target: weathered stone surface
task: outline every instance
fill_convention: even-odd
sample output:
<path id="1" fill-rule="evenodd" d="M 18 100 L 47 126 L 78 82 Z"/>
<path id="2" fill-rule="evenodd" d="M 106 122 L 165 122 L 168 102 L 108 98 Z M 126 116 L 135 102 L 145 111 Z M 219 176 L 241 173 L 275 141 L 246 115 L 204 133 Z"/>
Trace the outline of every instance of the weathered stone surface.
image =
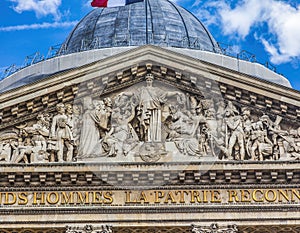
<path id="1" fill-rule="evenodd" d="M 0 137 L 1 144 L 0 155 L 0 223 L 4 233 L 13 226 L 17 228 L 60 228 L 56 231 L 65 230 L 66 226 L 82 228 L 88 225 L 95 227 L 112 226 L 113 232 L 164 232 L 191 232 L 192 223 L 199 229 L 209 230 L 210 224 L 215 223 L 221 227 L 235 224 L 244 232 L 251 232 L 256 225 L 271 226 L 276 221 L 282 221 L 291 226 L 291 232 L 295 232 L 299 223 L 299 178 L 299 106 L 300 94 L 293 90 L 259 80 L 254 80 L 248 76 L 194 60 L 178 53 L 173 53 L 150 46 L 131 51 L 118 57 L 83 66 L 0 95 L 0 110 L 1 114 Z"/>

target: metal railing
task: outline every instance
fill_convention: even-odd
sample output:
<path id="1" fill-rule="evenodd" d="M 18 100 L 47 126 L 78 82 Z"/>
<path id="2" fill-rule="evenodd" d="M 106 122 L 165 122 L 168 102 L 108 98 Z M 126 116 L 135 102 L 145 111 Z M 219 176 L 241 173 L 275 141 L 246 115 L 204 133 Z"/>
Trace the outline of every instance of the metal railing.
<path id="1" fill-rule="evenodd" d="M 49 48 L 46 57 L 38 52 L 35 53 L 26 57 L 22 66 L 18 66 L 14 64 L 5 69 L 0 72 L 0 80 L 5 78 L 20 70 L 40 62 L 43 61 L 71 53 L 79 52 L 97 49 L 112 47 L 116 47 L 125 46 L 129 43 L 130 39 L 128 38 L 121 38 L 122 40 L 115 41 L 112 46 L 101 46 L 100 38 L 95 38 L 91 41 L 83 40 L 81 42 L 81 46 L 79 51 L 68 52 L 65 44 L 60 44 L 53 46 Z M 262 63 L 258 62 L 255 55 L 245 50 L 237 51 L 236 46 L 232 46 L 222 43 L 217 43 L 219 47 L 215 47 L 215 53 L 218 53 L 235 58 L 239 60 L 244 60 L 244 61 L 260 63 L 272 71 L 277 72 L 276 67 L 269 62 Z M 205 50 L 202 46 L 199 38 L 192 38 L 182 37 L 177 46 L 172 45 L 171 47 L 187 48 L 201 50 Z M 170 45 L 169 38 L 165 37 L 167 38 L 163 38 L 160 45 L 162 46 L 162 44 L 167 47 Z M 142 41 L 136 41 L 137 45 L 141 45 L 146 44 Z M 151 38 L 149 44 L 153 44 Z"/>

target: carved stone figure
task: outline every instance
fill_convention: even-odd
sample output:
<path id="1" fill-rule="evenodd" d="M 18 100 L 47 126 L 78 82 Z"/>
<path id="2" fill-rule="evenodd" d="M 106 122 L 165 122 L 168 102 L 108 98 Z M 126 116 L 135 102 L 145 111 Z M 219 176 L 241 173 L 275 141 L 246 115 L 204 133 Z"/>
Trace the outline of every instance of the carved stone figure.
<path id="1" fill-rule="evenodd" d="M 165 103 L 167 103 L 168 97 L 177 96 L 183 103 L 184 95 L 179 92 L 165 92 L 161 89 L 153 86 L 152 87 L 154 78 L 152 74 L 146 74 L 146 81 L 147 85 L 141 89 L 138 99 L 139 99 L 138 112 L 139 119 L 141 127 L 141 131 L 143 131 L 142 136 L 142 140 L 146 142 L 162 142 L 162 108 Z"/>
<path id="2" fill-rule="evenodd" d="M 18 137 L 16 133 L 14 132 L 3 132 L 0 136 L 0 162 L 3 161 L 9 163 L 9 162 L 13 162 L 13 158 L 16 152 L 17 146 L 17 141 Z"/>
<path id="3" fill-rule="evenodd" d="M 96 157 L 102 154 L 102 152 L 100 140 L 100 132 L 98 128 L 99 122 L 99 120 L 91 97 L 88 96 L 83 99 L 83 111 L 84 111 L 82 119 L 82 126 L 81 131 L 80 142 L 78 152 L 78 157 L 82 158 L 91 157 Z"/>
<path id="4" fill-rule="evenodd" d="M 282 136 L 283 140 L 283 146 L 287 156 L 284 158 L 280 158 L 283 159 L 294 159 L 299 160 L 300 158 L 300 128 L 296 129 L 290 129 L 289 134 L 286 136 Z"/>
<path id="5" fill-rule="evenodd" d="M 78 148 L 80 140 L 80 136 L 82 124 L 82 109 L 81 105 L 73 105 L 73 125 L 72 132 L 74 140 L 74 143 Z"/>
<path id="6" fill-rule="evenodd" d="M 34 135 L 32 139 L 35 145 L 36 146 L 40 148 L 41 150 L 46 151 L 47 147 L 46 137 L 48 139 L 50 132 L 49 133 L 50 123 L 48 117 L 43 114 L 39 114 L 37 118 L 37 123 L 32 126 L 32 127 L 34 131 Z"/>
<path id="7" fill-rule="evenodd" d="M 154 78 L 152 74 L 146 74 L 146 80 L 147 86 L 142 88 L 140 95 L 139 109 L 141 109 L 141 115 L 140 122 L 144 129 L 145 133 L 145 141 L 150 142 L 161 142 L 161 133 L 162 135 L 161 126 L 161 117 L 162 119 L 161 110 L 161 105 L 166 102 L 166 95 L 162 91 L 157 88 L 152 86 L 153 80 Z"/>
<path id="8" fill-rule="evenodd" d="M 115 105 L 113 109 L 111 124 L 112 126 L 111 132 L 108 133 L 104 139 L 102 145 L 107 153 L 111 156 L 116 156 L 127 155 L 129 151 L 131 151 L 137 144 L 139 140 L 138 136 L 130 122 L 134 119 L 135 115 L 135 107 L 132 101 L 133 96 L 129 97 L 122 92 L 115 101 Z"/>
<path id="9" fill-rule="evenodd" d="M 253 121 L 251 118 L 251 113 L 249 108 L 247 107 L 242 107 L 241 109 L 242 115 L 241 113 L 242 118 L 243 130 L 244 132 L 245 148 L 247 156 L 248 157 L 244 159 L 251 159 L 252 157 L 251 151 L 251 147 L 253 143 L 253 141 L 251 137 L 252 134 L 254 129 L 253 128 Z"/>
<path id="10" fill-rule="evenodd" d="M 56 141 L 57 151 L 57 157 L 59 162 L 63 162 L 64 160 L 64 148 L 66 147 L 67 151 L 66 156 L 66 161 L 70 162 L 71 160 L 72 162 L 74 148 L 73 143 L 74 139 L 73 138 L 71 129 L 69 125 L 68 126 L 69 120 L 68 116 L 65 113 L 65 108 L 64 104 L 61 103 L 56 106 L 56 109 L 58 113 L 53 117 L 52 121 L 50 138 Z"/>
<path id="11" fill-rule="evenodd" d="M 169 138 L 167 139 L 173 139 L 178 138 L 182 135 L 180 134 L 186 134 L 195 133 L 193 132 L 189 132 L 195 128 L 192 128 L 192 129 L 186 126 L 191 126 L 187 124 L 192 120 L 189 117 L 181 111 L 178 106 L 172 105 L 168 107 L 170 108 L 169 109 L 171 122 L 169 124 L 170 133 L 169 134 Z"/>
<path id="12" fill-rule="evenodd" d="M 276 161 L 280 157 L 282 158 L 286 156 L 286 152 L 283 145 L 284 137 L 287 136 L 288 136 L 288 132 L 284 130 L 281 130 L 280 123 L 283 117 L 277 116 L 275 122 L 272 121 L 268 115 L 263 115 L 260 119 L 260 120 L 263 124 L 265 129 L 267 130 L 269 135 L 272 140 L 274 147 L 274 152 L 276 156 Z"/>
<path id="13" fill-rule="evenodd" d="M 99 130 L 100 136 L 100 138 L 104 138 L 106 134 L 109 130 L 110 121 L 111 113 L 112 112 L 111 107 L 106 106 L 105 102 L 101 100 L 99 101 L 95 101 L 93 102 L 95 109 L 95 121 L 97 124 Z"/>
<path id="14" fill-rule="evenodd" d="M 2 142 L 1 140 L 0 147 L 0 161 L 3 160 L 6 162 L 10 162 L 12 151 L 12 149 L 9 141 L 5 140 L 3 140 Z"/>
<path id="15" fill-rule="evenodd" d="M 209 141 L 207 135 L 207 131 L 205 127 L 202 128 L 202 133 L 200 134 L 198 138 L 199 142 L 199 146 L 200 154 L 204 155 L 202 156 L 207 156 L 210 152 L 211 150 L 209 145 Z"/>
<path id="16" fill-rule="evenodd" d="M 37 117 L 37 122 L 35 123 L 30 127 L 28 127 L 22 128 L 23 136 L 26 135 L 23 144 L 20 140 L 19 150 L 20 154 L 19 152 L 19 159 L 22 159 L 22 154 L 25 151 L 28 151 L 25 153 L 30 154 L 30 161 L 31 163 L 40 162 L 48 160 L 47 144 L 47 140 L 49 136 L 50 121 L 49 116 L 48 114 L 42 113 L 44 114 L 39 114 Z"/>
<path id="17" fill-rule="evenodd" d="M 226 134 L 226 144 L 228 139 L 227 152 L 227 158 L 230 160 L 235 159 L 233 158 L 238 159 L 234 156 L 233 155 L 233 148 L 238 145 L 239 155 L 239 159 L 245 160 L 244 134 L 242 122 L 242 118 L 236 108 L 232 103 L 233 102 L 229 102 L 225 110 L 225 114 Z"/>
<path id="18" fill-rule="evenodd" d="M 220 153 L 221 155 L 222 153 L 221 158 L 225 155 L 226 155 L 227 151 L 225 147 L 224 136 L 222 133 L 222 128 L 224 119 L 218 119 L 213 104 L 213 102 L 208 103 L 208 101 L 205 101 L 204 107 L 204 111 L 205 123 L 202 128 L 203 133 L 205 133 L 207 138 L 208 144 L 212 153 L 213 157 L 218 157 Z M 221 116 L 220 114 L 219 117 Z"/>
<path id="19" fill-rule="evenodd" d="M 251 151 L 250 152 L 252 160 L 258 160 L 263 161 L 265 157 L 269 157 L 272 155 L 273 151 L 273 144 L 271 140 L 267 137 L 267 131 L 263 129 L 263 127 L 262 122 L 257 122 L 253 124 L 253 131 L 251 135 L 251 140 L 253 143 L 251 147 Z"/>
<path id="20" fill-rule="evenodd" d="M 197 156 L 202 156 L 201 151 L 199 147 L 199 142 L 196 137 L 197 130 L 199 126 L 200 120 L 200 118 L 190 117 L 175 106 L 170 106 L 170 112 L 172 124 L 171 122 L 170 127 L 171 130 L 170 135 L 170 139 L 175 141 L 175 143 L 178 148 L 183 154 Z"/>
<path id="21" fill-rule="evenodd" d="M 18 145 L 15 151 L 12 162 L 14 163 L 18 163 L 22 161 L 26 162 L 24 163 L 29 163 L 28 157 L 29 158 L 31 158 L 33 153 L 33 146 L 31 143 L 31 142 L 30 138 L 26 137 L 23 142 L 21 138 L 19 138 L 19 140 Z"/>

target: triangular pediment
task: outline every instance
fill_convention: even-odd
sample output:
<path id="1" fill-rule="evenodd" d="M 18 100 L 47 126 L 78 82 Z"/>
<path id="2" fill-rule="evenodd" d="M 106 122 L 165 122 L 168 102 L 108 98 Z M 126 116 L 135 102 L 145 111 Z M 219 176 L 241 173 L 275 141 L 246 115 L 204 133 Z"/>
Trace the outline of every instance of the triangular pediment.
<path id="1" fill-rule="evenodd" d="M 265 81 L 172 51 L 153 46 L 143 46 L 90 64 L 62 72 L 1 94 L 0 98 L 1 116 L 0 137 L 2 141 L 2 155 L 1 162 L 13 163 L 94 161 L 103 162 L 160 162 L 235 161 L 295 160 L 299 158 L 298 150 L 299 126 L 299 93 L 291 89 Z"/>
<path id="2" fill-rule="evenodd" d="M 40 80 L 0 94 L 0 183 L 3 189 L 0 193 L 1 227 L 10 230 L 14 224 L 25 230 L 32 227 L 39 231 L 38 227 L 50 228 L 56 226 L 51 231 L 64 232 L 100 230 L 104 232 L 144 232 L 146 225 L 153 226 L 149 231 L 160 231 L 159 224 L 163 232 L 205 231 L 209 230 L 242 231 L 275 231 L 279 229 L 269 217 L 276 215 L 278 220 L 286 222 L 298 215 L 299 189 L 300 127 L 299 92 L 169 50 L 151 46 L 144 46 L 79 67 L 64 71 Z M 255 228 L 250 220 L 254 214 L 261 217 L 254 220 L 262 225 L 273 225 L 273 229 Z M 221 224 L 209 224 L 216 218 Z M 134 223 L 136 227 L 127 227 Z"/>

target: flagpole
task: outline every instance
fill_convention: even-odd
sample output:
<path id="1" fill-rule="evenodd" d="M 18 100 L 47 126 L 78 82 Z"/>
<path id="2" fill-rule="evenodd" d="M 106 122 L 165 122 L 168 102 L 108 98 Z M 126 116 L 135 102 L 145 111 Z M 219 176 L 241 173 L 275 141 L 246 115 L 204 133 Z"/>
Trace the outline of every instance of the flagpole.
<path id="1" fill-rule="evenodd" d="M 147 8 L 148 2 L 148 0 L 145 0 L 145 9 L 146 23 L 146 43 L 147 45 L 149 41 L 148 38 L 148 23 L 147 10 L 148 6 Z"/>

